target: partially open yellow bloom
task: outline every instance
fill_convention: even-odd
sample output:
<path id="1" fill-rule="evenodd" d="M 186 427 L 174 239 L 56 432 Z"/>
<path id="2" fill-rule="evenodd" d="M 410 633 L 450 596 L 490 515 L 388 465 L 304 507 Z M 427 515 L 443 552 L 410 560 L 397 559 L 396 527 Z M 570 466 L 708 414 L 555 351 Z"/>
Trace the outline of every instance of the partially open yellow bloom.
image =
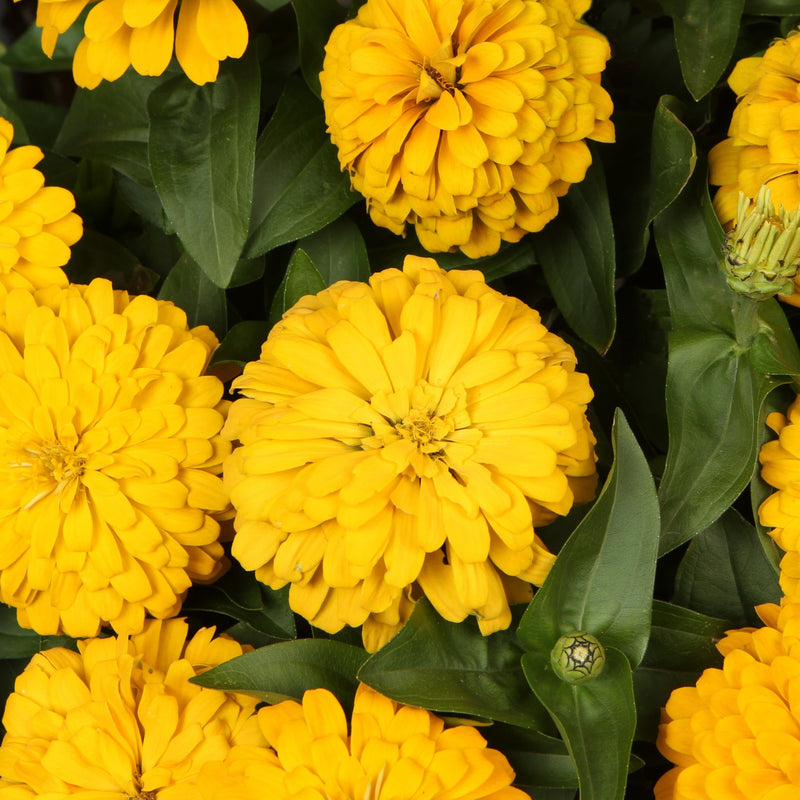
<path id="1" fill-rule="evenodd" d="M 229 57 L 236 58 L 243 56 L 248 40 L 246 20 L 233 0 L 66 0 L 38 0 L 36 23 L 43 28 L 42 45 L 46 54 L 52 57 L 58 35 L 65 32 L 89 4 L 94 3 L 84 23 L 84 38 L 80 43 L 74 56 L 73 72 L 76 83 L 81 87 L 94 88 L 103 80 L 115 81 L 131 66 L 141 75 L 158 76 L 165 71 L 174 53 L 185 74 L 196 84 L 201 85 L 216 80 L 220 61 Z"/>
<path id="2" fill-rule="evenodd" d="M 401 235 L 413 224 L 422 245 L 431 252 L 461 250 L 472 258 L 496 253 L 502 241 L 516 242 L 527 232 L 537 232 L 558 213 L 558 200 L 574 182 L 582 181 L 592 158 L 585 140 L 614 141 L 611 98 L 599 83 L 611 50 L 605 37 L 579 21 L 591 4 L 585 0 L 368 0 L 355 18 L 335 28 L 329 40 L 321 80 L 327 124 L 343 170 L 348 169 L 354 187 L 365 196 L 372 221 Z"/>
<path id="3" fill-rule="evenodd" d="M 785 599 L 781 607 L 771 604 L 757 606 L 757 611 L 766 624 L 763 628 L 732 631 L 717 646 L 724 656 L 723 668 L 706 669 L 694 686 L 673 690 L 664 710 L 657 743 L 662 754 L 676 765 L 659 780 L 655 788 L 655 800 L 796 800 L 800 795 L 800 709 L 796 700 L 800 677 L 800 603 Z"/>
<path id="4" fill-rule="evenodd" d="M 18 609 L 19 624 L 43 634 L 95 635 L 104 621 L 120 632 L 141 631 L 146 612 L 161 618 L 175 615 L 191 582 L 213 580 L 225 569 L 216 516 L 229 507 L 220 476 L 222 461 L 231 448 L 220 436 L 226 408 L 221 381 L 203 374 L 217 340 L 207 327 L 188 329 L 185 313 L 168 302 L 113 290 L 109 282 L 98 278 L 88 286 L 51 287 L 34 292 L 19 289 L 0 295 L 0 600 Z"/>
<path id="5" fill-rule="evenodd" d="M 404 268 L 379 271 L 366 283 L 342 281 L 316 295 L 303 297 L 272 330 L 258 361 L 249 363 L 233 387 L 246 397 L 233 403 L 223 434 L 242 443 L 225 462 L 225 481 L 237 512 L 233 555 L 272 589 L 291 583 L 290 606 L 314 625 L 330 632 L 362 624 L 366 648 L 373 651 L 393 635 L 409 614 L 415 597 L 424 592 L 441 615 L 455 622 L 475 613 L 484 634 L 509 627 L 509 604 L 530 598 L 530 583 L 541 584 L 554 558 L 536 535 L 534 526 L 568 512 L 575 502 L 591 499 L 596 481 L 593 439 L 584 411 L 592 395 L 586 376 L 576 372 L 574 350 L 543 326 L 537 311 L 488 287 L 480 271 L 444 271 L 431 259 L 407 256 Z"/>
<path id="6" fill-rule="evenodd" d="M 82 235 L 82 219 L 73 212 L 75 200 L 71 192 L 61 187 L 44 186 L 45 179 L 42 173 L 34 168 L 44 157 L 39 147 L 29 145 L 11 149 L 14 132 L 13 126 L 5 118 L 0 118 L 0 285 L 9 289 L 17 287 L 29 289 L 53 285 L 66 286 L 67 277 L 62 268 L 70 259 L 70 248 Z"/>
<path id="7" fill-rule="evenodd" d="M 710 182 L 720 187 L 714 197 L 714 207 L 722 224 L 728 228 L 736 219 L 739 190 L 754 201 L 762 185 L 769 187 L 774 206 L 790 213 L 800 208 L 800 36 L 796 31 L 773 43 L 762 56 L 740 59 L 728 79 L 729 85 L 738 97 L 738 103 L 733 113 L 727 137 L 709 152 Z M 796 278 L 794 294 L 780 298 L 794 305 L 800 305 L 800 278 Z"/>
<path id="8" fill-rule="evenodd" d="M 489 747 L 475 727 L 461 726 L 445 729 L 443 721 L 429 711 L 398 704 L 362 684 L 356 694 L 349 732 L 347 717 L 335 696 L 323 688 L 305 692 L 302 702 L 288 701 L 258 710 L 258 724 L 272 749 L 234 748 L 224 764 L 209 764 L 203 784 L 209 787 L 202 800 L 266 800 L 291 800 L 325 798 L 332 800 L 418 800 L 530 800 L 528 795 L 510 785 L 515 775 L 504 755 Z M 227 793 L 233 786 L 239 791 L 235 796 Z"/>
<path id="9" fill-rule="evenodd" d="M 202 767 L 225 760 L 232 746 L 265 748 L 255 714 L 256 698 L 192 685 L 189 678 L 243 653 L 242 645 L 224 636 L 213 638 L 214 628 L 201 628 L 187 644 L 187 624 L 178 618 L 163 622 L 151 620 L 139 635 L 80 641 L 78 653 L 59 647 L 35 655 L 16 682 L 2 720 L 7 732 L 0 748 L 0 800 L 26 800 L 75 796 L 106 800 L 180 800 L 201 797 L 197 782 Z M 240 797 L 229 793 L 227 800 Z"/>
<path id="10" fill-rule="evenodd" d="M 780 564 L 781 569 L 780 582 L 783 593 L 787 596 L 800 598 L 800 397 L 788 408 L 786 416 L 777 412 L 770 414 L 766 421 L 768 426 L 777 433 L 779 438 L 767 442 L 762 446 L 759 458 L 762 466 L 761 473 L 763 480 L 776 489 L 759 507 L 759 518 L 762 525 L 773 529 L 768 532 L 785 553 Z"/>

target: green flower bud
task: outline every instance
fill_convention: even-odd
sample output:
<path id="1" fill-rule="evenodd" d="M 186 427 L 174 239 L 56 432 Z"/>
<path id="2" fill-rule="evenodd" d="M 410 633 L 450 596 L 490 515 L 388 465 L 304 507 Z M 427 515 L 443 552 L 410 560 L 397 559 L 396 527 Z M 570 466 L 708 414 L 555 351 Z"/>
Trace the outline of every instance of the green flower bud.
<path id="1" fill-rule="evenodd" d="M 566 682 L 575 684 L 596 677 L 602 672 L 605 662 L 605 652 L 598 639 L 593 635 L 580 631 L 560 637 L 551 651 L 551 664 L 557 676 Z"/>
<path id="2" fill-rule="evenodd" d="M 729 286 L 736 291 L 757 299 L 763 299 L 777 294 L 790 295 L 793 291 L 793 280 L 800 267 L 800 210 L 796 209 L 790 213 L 780 207 L 777 214 L 771 200 L 771 190 L 763 184 L 752 207 L 749 199 L 743 192 L 739 193 L 736 222 L 726 236 L 723 246 L 724 255 L 721 264 Z"/>

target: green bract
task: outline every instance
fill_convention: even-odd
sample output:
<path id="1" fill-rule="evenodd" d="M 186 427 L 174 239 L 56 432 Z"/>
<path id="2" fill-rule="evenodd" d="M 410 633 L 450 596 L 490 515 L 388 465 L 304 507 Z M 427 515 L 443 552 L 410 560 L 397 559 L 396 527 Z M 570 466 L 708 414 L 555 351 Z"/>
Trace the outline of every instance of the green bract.
<path id="1" fill-rule="evenodd" d="M 561 636 L 557 641 L 550 654 L 550 662 L 557 676 L 568 683 L 577 684 L 598 677 L 603 670 L 606 658 L 604 650 L 599 640 L 593 635 L 581 631 Z"/>

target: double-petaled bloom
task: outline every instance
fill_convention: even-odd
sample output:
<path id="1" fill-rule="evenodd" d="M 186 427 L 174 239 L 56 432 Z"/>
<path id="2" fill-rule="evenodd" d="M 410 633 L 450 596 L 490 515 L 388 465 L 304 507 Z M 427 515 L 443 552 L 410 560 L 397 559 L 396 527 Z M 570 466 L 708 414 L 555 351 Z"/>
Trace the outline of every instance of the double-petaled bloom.
<path id="1" fill-rule="evenodd" d="M 6 731 L 0 750 L 0 800 L 30 800 L 41 797 L 88 797 L 106 800 L 186 800 L 205 796 L 198 781 L 201 771 L 225 760 L 233 747 L 253 749 L 267 746 L 255 717 L 256 698 L 193 685 L 189 678 L 243 653 L 242 645 L 226 637 L 213 638 L 214 629 L 202 628 L 186 643 L 187 624 L 178 618 L 166 621 L 150 620 L 140 634 L 79 641 L 79 653 L 59 647 L 36 654 L 17 680 L 14 691 L 8 698 L 3 720 Z"/>
<path id="2" fill-rule="evenodd" d="M 165 72 L 174 54 L 186 75 L 195 83 L 201 85 L 216 79 L 220 60 L 242 57 L 248 43 L 248 31 L 245 19 L 234 0 L 95 0 L 38 0 L 36 23 L 42 28 L 42 46 L 45 53 L 52 57 L 58 36 L 72 26 L 85 7 L 92 6 L 84 22 L 84 36 L 77 49 L 72 63 L 75 82 L 81 87 L 94 88 L 103 80 L 116 81 L 130 66 L 141 75 L 156 76 Z"/>
<path id="3" fill-rule="evenodd" d="M 338 700 L 326 689 L 306 691 L 301 702 L 288 701 L 258 710 L 258 724 L 271 749 L 235 747 L 223 763 L 209 763 L 200 778 L 207 791 L 200 796 L 205 800 L 264 800 L 295 800 L 299 798 L 341 800 L 377 800 L 381 798 L 405 800 L 530 800 L 527 794 L 511 785 L 515 775 L 504 754 L 489 747 L 475 727 L 459 726 L 446 729 L 442 720 L 427 710 L 400 705 L 362 684 L 356 693 L 350 724 Z"/>
<path id="4" fill-rule="evenodd" d="M 756 607 L 766 625 L 762 628 L 731 631 L 717 646 L 724 656 L 723 669 L 707 668 L 694 686 L 678 688 L 672 692 L 664 710 L 657 743 L 661 753 L 675 765 L 655 785 L 655 800 L 795 800 L 800 794 L 800 710 L 796 699 L 800 676 L 800 603 L 784 599 L 782 607 L 771 604 Z"/>
<path id="5" fill-rule="evenodd" d="M 113 290 L 109 282 L 98 278 L 88 286 L 49 287 L 35 292 L 20 289 L 0 294 L 0 600 L 18 609 L 19 623 L 42 634 L 96 635 L 101 625 L 108 622 L 120 633 L 141 631 L 146 613 L 162 618 L 175 615 L 191 582 L 214 580 L 225 567 L 218 519 L 229 507 L 219 474 L 230 444 L 219 436 L 226 408 L 221 381 L 203 374 L 217 342 L 208 327 L 188 329 L 185 313 L 168 302 Z"/>
<path id="6" fill-rule="evenodd" d="M 739 99 L 732 117 L 727 137 L 709 152 L 710 182 L 720 187 L 714 197 L 714 207 L 722 225 L 729 227 L 736 221 L 739 191 L 754 202 L 763 184 L 770 189 L 772 202 L 777 210 L 782 207 L 787 213 L 795 212 L 800 206 L 800 36 L 796 31 L 776 41 L 760 56 L 745 58 L 737 63 L 727 81 Z M 795 292 L 783 299 L 794 305 L 800 305 L 800 283 L 795 279 Z"/>
<path id="7" fill-rule="evenodd" d="M 576 372 L 574 350 L 543 326 L 537 311 L 490 288 L 479 271 L 443 271 L 433 260 L 408 256 L 403 268 L 379 271 L 366 283 L 343 281 L 298 302 L 273 329 L 257 361 L 249 363 L 233 385 L 244 397 L 233 402 L 223 434 L 240 443 L 225 464 L 224 475 L 236 513 L 233 555 L 272 589 L 290 584 L 290 606 L 316 626 L 330 632 L 363 624 L 364 643 L 372 651 L 390 638 L 409 615 L 414 599 L 424 593 L 443 617 L 457 622 L 474 613 L 484 634 L 510 625 L 509 602 L 527 600 L 546 575 L 553 560 L 534 528 L 592 497 L 596 479 L 593 439 L 585 414 L 592 393 L 585 375 Z"/>
<path id="8" fill-rule="evenodd" d="M 790 405 L 785 416 L 777 411 L 767 416 L 767 425 L 778 434 L 778 438 L 767 442 L 762 446 L 759 457 L 762 479 L 776 490 L 759 507 L 759 517 L 761 524 L 769 529 L 770 535 L 785 552 L 780 564 L 780 584 L 785 595 L 800 598 L 800 397 Z"/>
<path id="9" fill-rule="evenodd" d="M 17 287 L 31 289 L 52 285 L 65 286 L 68 278 L 62 268 L 70 259 L 70 247 L 82 236 L 82 220 L 73 212 L 75 200 L 71 192 L 61 187 L 45 186 L 45 177 L 35 167 L 44 157 L 39 147 L 29 145 L 11 148 L 14 132 L 13 125 L 0 117 L 0 285 L 8 289 Z"/>
<path id="10" fill-rule="evenodd" d="M 496 253 L 502 241 L 516 242 L 527 232 L 537 232 L 558 213 L 558 198 L 583 178 L 592 158 L 585 139 L 613 142 L 612 101 L 599 82 L 611 50 L 605 38 L 579 20 L 591 4 L 585 0 L 368 0 L 356 17 L 335 28 L 329 40 L 321 80 L 327 124 L 343 170 L 348 170 L 354 187 L 365 196 L 372 221 L 401 235 L 412 224 L 423 246 L 430 252 L 460 250 L 472 258 Z"/>

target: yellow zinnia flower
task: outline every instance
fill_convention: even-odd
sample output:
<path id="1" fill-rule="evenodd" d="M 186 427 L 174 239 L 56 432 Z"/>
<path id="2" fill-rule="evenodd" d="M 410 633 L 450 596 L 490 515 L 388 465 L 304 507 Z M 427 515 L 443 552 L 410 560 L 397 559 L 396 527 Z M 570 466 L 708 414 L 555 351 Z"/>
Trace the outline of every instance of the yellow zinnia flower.
<path id="1" fill-rule="evenodd" d="M 65 32 L 89 4 L 96 3 L 91 9 L 84 24 L 84 37 L 77 48 L 73 62 L 73 72 L 76 83 L 81 87 L 94 88 L 103 80 L 115 81 L 131 66 L 141 75 L 158 76 L 165 71 L 174 53 L 187 76 L 200 86 L 217 78 L 219 62 L 229 57 L 238 58 L 243 55 L 249 39 L 245 18 L 233 0 L 77 0 L 38 0 L 36 23 L 43 28 L 42 47 L 46 54 L 52 57 L 58 35 Z M 177 28 L 174 20 L 177 10 Z"/>
<path id="2" fill-rule="evenodd" d="M 372 221 L 401 235 L 413 224 L 422 245 L 431 252 L 460 249 L 471 258 L 496 253 L 502 241 L 516 242 L 527 232 L 537 232 L 558 213 L 558 200 L 572 184 L 583 179 L 592 157 L 584 139 L 613 142 L 612 101 L 599 82 L 611 50 L 605 37 L 578 20 L 591 4 L 585 0 L 368 0 L 356 17 L 335 28 L 330 38 L 320 79 L 328 127 L 343 169 L 348 170 L 355 188 L 365 196 Z"/>
<path id="3" fill-rule="evenodd" d="M 225 568 L 216 515 L 229 506 L 219 473 L 230 446 L 219 435 L 224 419 L 223 384 L 215 377 L 202 375 L 217 341 L 207 327 L 188 329 L 185 313 L 168 302 L 113 290 L 109 282 L 98 278 L 89 285 L 0 293 L 0 600 L 17 608 L 20 624 L 43 634 L 96 635 L 102 622 L 109 622 L 117 631 L 136 632 L 142 628 L 145 612 L 161 618 L 175 615 L 191 582 L 213 580 Z"/>
<path id="4" fill-rule="evenodd" d="M 800 398 L 796 398 L 788 409 L 786 417 L 778 412 L 771 413 L 766 420 L 768 426 L 777 433 L 779 438 L 765 443 L 761 448 L 759 459 L 762 466 L 761 475 L 764 481 L 777 490 L 762 503 L 759 509 L 759 518 L 762 525 L 774 529 L 768 532 L 785 553 L 781 561 L 780 585 L 784 595 L 800 597 Z"/>
<path id="5" fill-rule="evenodd" d="M 407 256 L 403 269 L 378 272 L 366 283 L 342 281 L 316 295 L 303 297 L 272 330 L 257 362 L 250 362 L 233 386 L 246 396 L 233 403 L 223 434 L 242 443 L 225 463 L 225 480 L 237 513 L 233 555 L 272 589 L 291 583 L 290 606 L 314 625 L 330 632 L 363 624 L 366 649 L 375 650 L 405 622 L 417 593 L 425 593 L 442 616 L 455 622 L 475 613 L 485 635 L 510 625 L 509 603 L 530 599 L 530 583 L 541 584 L 554 560 L 534 531 L 534 525 L 567 513 L 575 502 L 591 499 L 595 484 L 594 440 L 584 413 L 592 394 L 586 376 L 575 372 L 574 350 L 542 325 L 538 312 L 489 288 L 480 271 L 442 271 L 434 260 Z"/>
<path id="6" fill-rule="evenodd" d="M 45 179 L 42 173 L 34 168 L 44 157 L 39 147 L 29 145 L 10 149 L 14 134 L 13 126 L 5 118 L 0 118 L 0 285 L 9 289 L 18 287 L 28 289 L 39 288 L 53 284 L 63 286 L 67 284 L 67 276 L 61 268 L 70 258 L 70 248 L 82 235 L 82 219 L 73 212 L 75 200 L 71 192 L 61 187 L 44 186 Z"/>
<path id="7" fill-rule="evenodd" d="M 784 600 L 782 608 L 770 603 L 756 609 L 766 624 L 764 628 L 733 631 L 717 645 L 724 656 L 723 668 L 705 669 L 695 686 L 678 688 L 672 692 L 664 710 L 657 743 L 662 754 L 676 766 L 661 777 L 655 788 L 656 800 L 794 800 L 800 796 L 800 709 L 797 703 L 797 689 L 800 672 L 800 603 Z"/>
<path id="8" fill-rule="evenodd" d="M 288 800 L 322 798 L 338 800 L 390 798 L 396 800 L 530 800 L 528 795 L 510 785 L 515 775 L 503 753 L 487 747 L 484 737 L 473 727 L 461 726 L 445 729 L 443 721 L 429 711 L 396 703 L 362 684 L 356 692 L 349 734 L 346 715 L 334 695 L 322 688 L 305 692 L 302 704 L 292 700 L 258 710 L 258 720 L 262 733 L 276 752 L 235 747 L 224 764 L 209 764 L 203 785 L 210 787 L 202 800 L 227 800 L 234 795 L 239 800 Z M 227 794 L 231 787 L 238 789 L 238 795 Z"/>
<path id="9" fill-rule="evenodd" d="M 96 799 L 183 800 L 201 796 L 196 782 L 203 766 L 224 760 L 233 746 L 265 747 L 255 714 L 256 698 L 193 685 L 189 678 L 243 653 L 243 646 L 224 636 L 213 638 L 214 628 L 201 628 L 187 644 L 187 624 L 180 618 L 166 621 L 150 621 L 139 635 L 80 641 L 78 653 L 60 647 L 36 654 L 15 683 L 15 691 L 9 696 L 2 722 L 7 731 L 0 748 L 0 800 L 30 800 L 37 797 L 62 798 L 74 795 Z"/>
<path id="10" fill-rule="evenodd" d="M 714 208 L 722 224 L 727 228 L 736 220 L 739 190 L 754 201 L 762 185 L 769 187 L 774 206 L 791 213 L 800 208 L 800 78 L 800 37 L 796 31 L 773 43 L 762 56 L 745 58 L 738 62 L 728 79 L 729 86 L 737 94 L 738 102 L 732 116 L 727 138 L 712 148 L 709 154 L 710 182 L 720 187 L 714 197 Z M 800 278 L 796 278 L 794 294 L 781 298 L 794 305 L 800 305 Z"/>

